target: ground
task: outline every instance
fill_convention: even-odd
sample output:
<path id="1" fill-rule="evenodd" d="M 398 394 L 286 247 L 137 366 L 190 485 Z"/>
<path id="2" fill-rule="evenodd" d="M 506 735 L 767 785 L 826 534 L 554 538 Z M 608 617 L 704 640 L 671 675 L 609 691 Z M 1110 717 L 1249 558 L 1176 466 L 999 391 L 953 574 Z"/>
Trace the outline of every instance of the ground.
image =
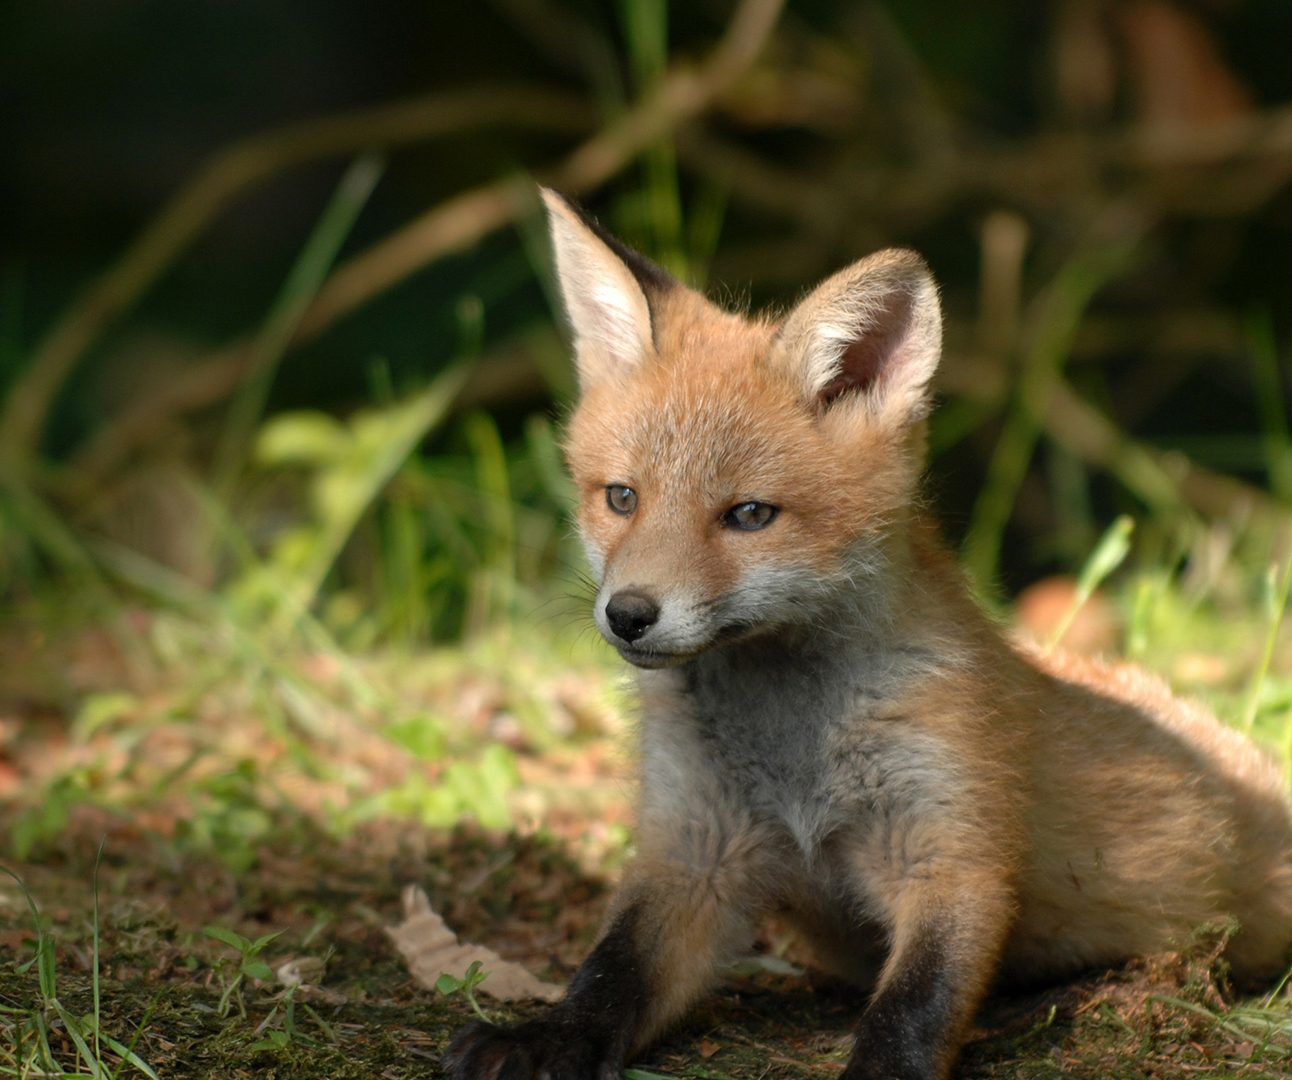
<path id="1" fill-rule="evenodd" d="M 417 883 L 454 930 L 551 980 L 566 981 L 593 939 L 620 867 L 630 852 L 632 788 L 627 696 L 615 664 L 591 645 L 543 645 L 518 627 L 464 647 L 361 657 L 325 647 L 273 654 L 247 649 L 198 620 L 148 608 L 127 608 L 88 623 L 23 610 L 4 625 L 2 646 L 11 663 L 0 677 L 0 809 L 5 823 L 2 861 L 19 879 L 0 884 L 0 1075 L 356 1077 L 437 1077 L 446 1040 L 471 1017 L 470 1002 L 413 984 L 385 931 L 399 919 L 401 889 Z M 1202 935 L 1187 951 L 1045 990 L 993 996 L 975 1028 L 957 1077 L 1292 1077 L 1292 999 L 1276 986 L 1263 998 L 1237 999 L 1226 984 L 1213 936 Z M 807 974 L 789 974 L 775 961 L 803 959 L 795 942 L 771 925 L 758 943 L 762 956 L 730 978 L 684 1025 L 643 1056 L 629 1076 L 747 1080 L 834 1076 L 843 1070 L 859 1005 L 854 993 Z M 1176 648 L 1172 677 L 1242 698 L 1248 682 L 1205 643 L 1186 654 Z M 481 994 L 479 1005 L 500 1020 L 532 1015 L 537 1007 L 500 1005 Z M 1276 654 L 1271 694 L 1285 692 L 1286 650 Z M 1270 740 L 1268 708 L 1256 729 Z"/>

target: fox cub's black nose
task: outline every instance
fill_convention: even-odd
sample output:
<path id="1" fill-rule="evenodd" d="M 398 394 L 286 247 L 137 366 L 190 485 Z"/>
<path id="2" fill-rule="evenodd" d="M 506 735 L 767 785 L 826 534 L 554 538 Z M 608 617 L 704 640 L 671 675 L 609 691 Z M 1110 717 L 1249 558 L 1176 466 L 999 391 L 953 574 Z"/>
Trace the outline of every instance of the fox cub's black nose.
<path id="1" fill-rule="evenodd" d="M 651 598 L 643 593 L 631 590 L 624 590 L 614 594 L 606 604 L 606 617 L 611 628 L 618 637 L 627 642 L 637 641 L 657 621 L 660 611 L 658 604 Z"/>

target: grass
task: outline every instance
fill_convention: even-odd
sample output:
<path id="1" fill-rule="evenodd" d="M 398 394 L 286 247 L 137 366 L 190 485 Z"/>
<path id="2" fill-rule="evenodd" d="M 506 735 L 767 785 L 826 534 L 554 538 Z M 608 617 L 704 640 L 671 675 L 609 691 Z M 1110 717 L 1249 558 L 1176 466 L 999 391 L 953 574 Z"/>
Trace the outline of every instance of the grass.
<path id="1" fill-rule="evenodd" d="M 43 648 L 80 672 L 85 686 L 72 724 L 47 720 L 56 691 L 28 669 L 22 705 L 9 705 L 11 779 L 0 791 L 10 862 L 20 867 L 38 936 L 0 935 L 0 989 L 11 1075 L 129 1076 L 148 1067 L 165 1076 L 229 1075 L 272 1067 L 275 1076 L 426 1075 L 451 1031 L 467 1019 L 471 1002 L 410 987 L 381 930 L 396 919 L 401 885 L 422 882 L 453 927 L 552 977 L 567 978 L 592 939 L 629 838 L 631 791 L 624 786 L 627 719 L 618 670 L 593 643 L 528 611 L 455 648 L 343 647 L 323 621 L 288 644 L 270 620 L 255 622 L 231 596 L 185 592 L 154 568 L 133 567 L 133 604 L 102 625 L 72 622 Z M 1281 1076 L 1292 1066 L 1292 1001 L 1284 991 L 1233 1000 L 1206 941 L 1197 950 L 989 1006 L 959 1074 L 967 1077 L 1064 1076 Z M 1253 700 L 1252 733 L 1291 764 L 1292 656 L 1259 582 L 1232 564 L 1201 582 L 1159 567 L 1136 571 L 1133 551 L 1118 576 L 1106 577 L 1111 558 L 1092 558 L 1084 577 L 1141 643 L 1141 655 L 1241 726 Z M 830 1075 L 843 1063 L 856 1004 L 843 991 L 766 971 L 733 982 L 637 1065 L 642 1075 L 719 1080 Z M 277 974 L 289 963 L 310 975 L 289 986 Z M 491 1016 L 531 1015 L 531 1011 L 489 1003 Z M 101 873 L 89 853 L 107 837 Z M 20 620 L 3 629 L 21 638 Z"/>
<path id="2" fill-rule="evenodd" d="M 260 421 L 231 496 L 215 478 L 191 490 L 195 529 L 216 554 L 219 576 L 204 584 L 134 548 L 74 533 L 53 517 L 27 597 L 0 622 L 0 649 L 12 662 L 0 676 L 0 856 L 20 871 L 26 892 L 0 897 L 0 914 L 26 909 L 37 939 L 0 922 L 0 1068 L 24 1076 L 232 1075 L 270 1070 L 278 1077 L 435 1076 L 438 1053 L 471 1012 L 472 994 L 441 997 L 410 985 L 382 930 L 398 918 L 400 887 L 420 882 L 453 928 L 554 979 L 568 978 L 592 940 L 631 839 L 627 701 L 619 667 L 589 632 L 586 594 L 565 520 L 570 498 L 552 423 L 535 417 L 510 442 L 484 413 L 449 414 L 464 369 L 458 366 L 416 390 L 382 389 L 376 403 L 341 419 L 315 411 L 280 412 Z M 1269 539 L 1191 522 L 1117 520 L 1074 579 L 1073 606 L 1039 636 L 1054 643 L 1098 606 L 1115 623 L 1120 650 L 1158 670 L 1278 754 L 1292 779 L 1292 650 L 1283 620 L 1292 566 Z M 1031 996 L 991 1001 L 960 1070 L 965 1077 L 1280 1076 L 1292 1068 L 1292 1001 L 1284 990 L 1235 1001 L 1206 946 Z M 635 1067 L 636 1075 L 716 1080 L 834 1075 L 846 1058 L 856 999 L 810 980 L 765 972 L 735 980 Z M 1029 454 L 1042 434 L 1034 418 L 1018 420 L 1017 446 Z M 480 313 L 462 304 L 462 351 L 469 356 Z M 103 875 L 85 855 L 107 838 Z M 532 1012 L 490 1004 L 489 1013 L 509 1020 Z M 1017 460 L 996 474 L 1002 485 L 1017 481 Z"/>
<path id="3" fill-rule="evenodd" d="M 453 928 L 554 979 L 567 979 L 591 943 L 631 841 L 630 712 L 618 666 L 589 632 L 585 585 L 566 521 L 571 497 L 553 425 L 541 416 L 508 428 L 484 413 L 454 411 L 469 366 L 487 342 L 483 301 L 469 288 L 456 300 L 457 360 L 419 387 L 395 386 L 382 363 L 372 363 L 373 400 L 342 418 L 316 410 L 268 411 L 271 386 L 283 350 L 375 185 L 380 169 L 366 158 L 349 171 L 253 337 L 254 374 L 231 399 L 215 430 L 209 475 L 185 480 L 186 534 L 213 570 L 204 577 L 87 528 L 51 504 L 37 468 L 0 479 L 0 597 L 13 598 L 0 632 L 0 857 L 17 870 L 17 887 L 0 893 L 0 1076 L 432 1077 L 449 1036 L 477 1010 L 477 978 L 442 995 L 412 986 L 385 938 L 405 883 L 421 883 Z M 1141 452 L 1118 459 L 1113 479 L 1154 516 L 1114 522 L 1075 578 L 1072 607 L 1040 635 L 1053 645 L 1098 605 L 1115 626 L 1119 650 L 1161 672 L 1278 754 L 1292 781 L 1292 646 L 1283 621 L 1292 574 L 1288 553 L 1233 521 L 1202 522 L 1182 509 L 1170 478 Z M 1209 938 L 1189 949 L 1043 992 L 989 1002 L 957 1075 L 965 1077 L 1268 1077 L 1292 1075 L 1292 1001 L 1283 985 L 1258 998 L 1234 999 Z M 823 1077 L 841 1072 L 858 1006 L 853 995 L 806 978 L 768 972 L 737 977 L 632 1069 L 629 1080 Z M 1119 245 L 1072 256 L 1027 306 L 1016 390 L 1007 401 L 934 420 L 933 445 L 947 446 L 991 420 L 1003 425 L 972 520 L 965 557 L 983 593 L 991 593 L 1015 503 L 1047 435 L 1046 410 L 1087 307 L 1134 254 Z M 642 156 L 642 184 L 614 207 L 615 227 L 681 276 L 701 282 L 723 224 L 725 191 L 699 182 L 686 206 L 673 146 L 663 141 Z M 1292 478 L 1277 349 L 1268 320 L 1251 319 L 1248 338 L 1262 425 L 1259 454 L 1274 490 L 1287 498 Z M 621 5 L 627 69 L 641 91 L 667 70 L 668 6 L 656 1 Z M 1051 474 L 1090 526 L 1089 467 L 1057 454 Z M 490 1005 L 490 1015 L 517 1020 L 533 1010 Z M 763 946 L 793 948 L 769 929 Z"/>
<path id="4" fill-rule="evenodd" d="M 975 504 L 964 550 L 964 562 L 973 580 L 984 595 L 990 595 L 999 568 L 1002 540 L 1036 447 L 1046 428 L 1045 416 L 1083 316 L 1097 292 L 1125 268 L 1134 249 L 1124 244 L 1085 252 L 1064 265 L 1034 302 L 1029 338 L 1017 363 L 1017 392 L 1003 416 L 1003 426 Z"/>
<path id="5" fill-rule="evenodd" d="M 31 959 L 15 968 L 17 976 L 34 975 L 35 989 L 28 997 L 33 1005 L 0 1005 L 0 1075 L 20 1077 L 51 1076 L 117 1080 L 117 1076 L 142 1076 L 158 1080 L 156 1072 L 135 1051 L 152 1013 L 151 1004 L 134 1028 L 127 1044 L 113 1037 L 104 1029 L 100 977 L 100 937 L 98 871 L 102 850 L 100 846 L 94 869 L 90 968 L 91 1012 L 79 1015 L 65 1006 L 58 993 L 59 978 L 54 941 L 47 922 L 26 884 L 10 870 L 3 871 L 16 882 L 30 913 L 35 936 Z"/>

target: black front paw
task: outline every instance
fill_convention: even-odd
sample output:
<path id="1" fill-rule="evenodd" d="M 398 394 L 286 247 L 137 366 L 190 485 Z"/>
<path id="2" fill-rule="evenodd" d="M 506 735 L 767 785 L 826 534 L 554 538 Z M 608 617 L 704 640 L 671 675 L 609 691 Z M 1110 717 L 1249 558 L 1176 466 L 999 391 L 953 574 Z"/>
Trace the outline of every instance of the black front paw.
<path id="1" fill-rule="evenodd" d="M 444 1056 L 444 1064 L 452 1080 L 618 1080 L 622 1073 L 622 1064 L 606 1039 L 597 1038 L 588 1031 L 551 1019 L 539 1019 L 508 1028 L 479 1021 L 471 1023 L 456 1036 Z"/>

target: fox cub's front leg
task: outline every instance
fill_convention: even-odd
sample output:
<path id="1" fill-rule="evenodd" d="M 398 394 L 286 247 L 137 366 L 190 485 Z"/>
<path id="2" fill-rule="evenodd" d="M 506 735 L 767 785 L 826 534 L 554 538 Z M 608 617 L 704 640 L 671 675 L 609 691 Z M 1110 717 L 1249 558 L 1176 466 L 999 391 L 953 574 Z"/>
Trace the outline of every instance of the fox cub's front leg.
<path id="1" fill-rule="evenodd" d="M 907 882 L 886 900 L 893 944 L 871 1001 L 859 1025 L 857 1042 L 842 1080 L 941 1080 L 948 1076 L 968 1024 L 994 974 L 1012 915 L 1013 899 L 995 875 L 974 874 L 972 867 L 931 867 L 927 877 Z"/>
<path id="2" fill-rule="evenodd" d="M 618 913 L 597 947 L 580 968 L 565 998 L 545 1016 L 510 1028 L 477 1021 L 466 1028 L 455 1038 L 444 1060 L 454 1080 L 525 1080 L 540 1077 L 558 1080 L 608 1080 L 618 1078 L 650 998 L 646 941 L 642 940 L 643 910 L 630 905 Z"/>
<path id="3" fill-rule="evenodd" d="M 761 846 L 748 834 L 693 820 L 679 823 L 665 834 L 643 835 L 642 848 L 618 896 L 605 934 L 578 971 L 565 998 L 543 1017 L 510 1028 L 478 1022 L 461 1031 L 444 1059 L 454 1080 L 608 1080 L 619 1077 L 629 1054 L 648 1041 L 674 1019 L 709 985 L 721 963 L 750 938 L 760 884 L 767 880 L 767 867 L 754 865 Z"/>

